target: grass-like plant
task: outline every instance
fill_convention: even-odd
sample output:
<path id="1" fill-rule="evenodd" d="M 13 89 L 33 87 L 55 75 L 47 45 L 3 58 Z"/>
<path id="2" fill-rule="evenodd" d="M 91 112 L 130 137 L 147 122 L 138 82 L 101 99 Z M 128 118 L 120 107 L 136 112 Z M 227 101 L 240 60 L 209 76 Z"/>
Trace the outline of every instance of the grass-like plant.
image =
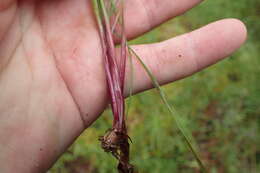
<path id="1" fill-rule="evenodd" d="M 134 173 L 134 167 L 129 162 L 129 141 L 130 139 L 127 133 L 127 129 L 125 121 L 125 102 L 124 97 L 126 65 L 127 57 L 129 56 L 131 66 L 131 55 L 137 59 L 143 67 L 149 76 L 154 86 L 158 91 L 163 101 L 173 118 L 180 133 L 183 137 L 187 145 L 195 157 L 203 172 L 207 172 L 201 160 L 192 143 L 190 135 L 182 125 L 181 121 L 177 113 L 170 105 L 167 100 L 165 95 L 156 79 L 149 69 L 142 60 L 128 44 L 126 39 L 124 17 L 124 0 L 92 0 L 99 30 L 102 49 L 102 55 L 104 60 L 104 64 L 111 107 L 113 114 L 113 127 L 107 131 L 105 135 L 100 137 L 101 145 L 104 151 L 111 153 L 118 161 L 118 169 L 119 173 Z M 116 48 L 116 40 L 120 40 L 120 48 Z"/>

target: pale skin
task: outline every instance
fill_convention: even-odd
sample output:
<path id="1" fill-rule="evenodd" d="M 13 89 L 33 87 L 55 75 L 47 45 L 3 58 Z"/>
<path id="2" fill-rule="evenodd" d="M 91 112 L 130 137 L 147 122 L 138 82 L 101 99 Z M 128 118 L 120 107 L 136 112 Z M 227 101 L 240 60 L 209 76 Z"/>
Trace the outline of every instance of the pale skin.
<path id="1" fill-rule="evenodd" d="M 18 172 L 25 173 L 46 172 L 78 136 L 98 118 L 105 108 L 108 102 L 107 95 L 107 88 L 105 78 L 99 37 L 89 0 L 44 0 L 40 1 L 32 0 L 0 0 L 0 143 L 0 171 L 6 173 Z M 154 73 L 162 85 L 190 75 L 228 56 L 240 47 L 246 39 L 246 29 L 243 23 L 235 19 L 224 19 L 210 24 L 192 32 L 171 39 L 160 43 L 145 45 L 139 45 L 133 47 Z M 172 17 L 180 15 L 200 2 L 200 0 L 163 0 L 134 0 L 126 0 L 126 12 L 127 34 L 129 39 L 134 38 Z M 134 60 L 135 71 L 133 88 L 135 93 L 151 88 L 151 82 L 140 65 Z"/>

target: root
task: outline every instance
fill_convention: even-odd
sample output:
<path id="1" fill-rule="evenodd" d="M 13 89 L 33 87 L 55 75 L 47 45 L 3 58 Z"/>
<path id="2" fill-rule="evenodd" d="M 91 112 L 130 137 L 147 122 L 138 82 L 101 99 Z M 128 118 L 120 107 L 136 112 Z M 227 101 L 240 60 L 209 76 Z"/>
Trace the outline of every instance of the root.
<path id="1" fill-rule="evenodd" d="M 115 129 L 109 129 L 103 137 L 102 135 L 99 139 L 101 142 L 101 146 L 105 152 L 111 153 L 118 161 L 118 172 L 121 173 L 133 173 L 134 171 L 134 167 L 129 162 L 129 144 L 128 140 L 130 139 L 126 132 L 120 132 Z"/>

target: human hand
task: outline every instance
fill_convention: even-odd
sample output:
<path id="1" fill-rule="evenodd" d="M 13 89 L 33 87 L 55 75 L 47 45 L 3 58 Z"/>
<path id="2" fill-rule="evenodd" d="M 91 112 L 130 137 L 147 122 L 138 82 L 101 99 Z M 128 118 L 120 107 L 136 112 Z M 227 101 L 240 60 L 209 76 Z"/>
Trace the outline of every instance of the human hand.
<path id="1" fill-rule="evenodd" d="M 46 0 L 42 1 L 30 0 L 0 0 L 0 113 L 0 170 L 5 173 L 22 172 L 45 172 L 67 148 L 84 129 L 97 119 L 104 109 L 108 102 L 107 95 L 107 90 L 98 32 L 91 7 L 90 0 Z M 227 19 L 216 22 L 190 33 L 179 36 L 157 44 L 132 46 L 153 72 L 162 85 L 190 75 L 228 56 L 242 44 L 246 37 L 246 29 L 240 21 L 233 19 Z M 179 15 L 202 0 L 155 0 L 151 1 L 145 0 L 127 0 L 126 5 L 126 26 L 128 38 L 134 38 L 172 17 Z M 134 61 L 135 70 L 134 79 L 134 93 L 151 88 L 151 82 L 140 65 Z"/>

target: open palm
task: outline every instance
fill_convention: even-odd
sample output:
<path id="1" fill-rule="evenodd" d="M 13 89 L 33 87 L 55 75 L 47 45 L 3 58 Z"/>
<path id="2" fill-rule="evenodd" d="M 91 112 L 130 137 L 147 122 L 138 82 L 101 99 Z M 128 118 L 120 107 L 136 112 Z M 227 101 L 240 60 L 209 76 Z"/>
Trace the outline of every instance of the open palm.
<path id="1" fill-rule="evenodd" d="M 5 173 L 14 172 L 45 172 L 84 129 L 90 125 L 100 114 L 104 109 L 108 101 L 107 92 L 98 32 L 91 6 L 91 0 L 0 0 L 0 116 L 0 170 Z M 244 42 L 246 35 L 246 29 L 240 21 L 233 19 L 225 19 L 211 24 L 193 32 L 159 43 L 147 45 L 132 46 L 151 69 L 162 84 L 182 78 L 210 65 L 229 55 Z M 168 19 L 178 15 L 200 2 L 200 0 L 146 0 L 126 0 L 126 13 L 127 33 L 129 40 L 149 30 Z M 134 62 L 135 70 L 134 92 L 139 92 L 151 87 L 151 82 L 138 62 Z"/>

